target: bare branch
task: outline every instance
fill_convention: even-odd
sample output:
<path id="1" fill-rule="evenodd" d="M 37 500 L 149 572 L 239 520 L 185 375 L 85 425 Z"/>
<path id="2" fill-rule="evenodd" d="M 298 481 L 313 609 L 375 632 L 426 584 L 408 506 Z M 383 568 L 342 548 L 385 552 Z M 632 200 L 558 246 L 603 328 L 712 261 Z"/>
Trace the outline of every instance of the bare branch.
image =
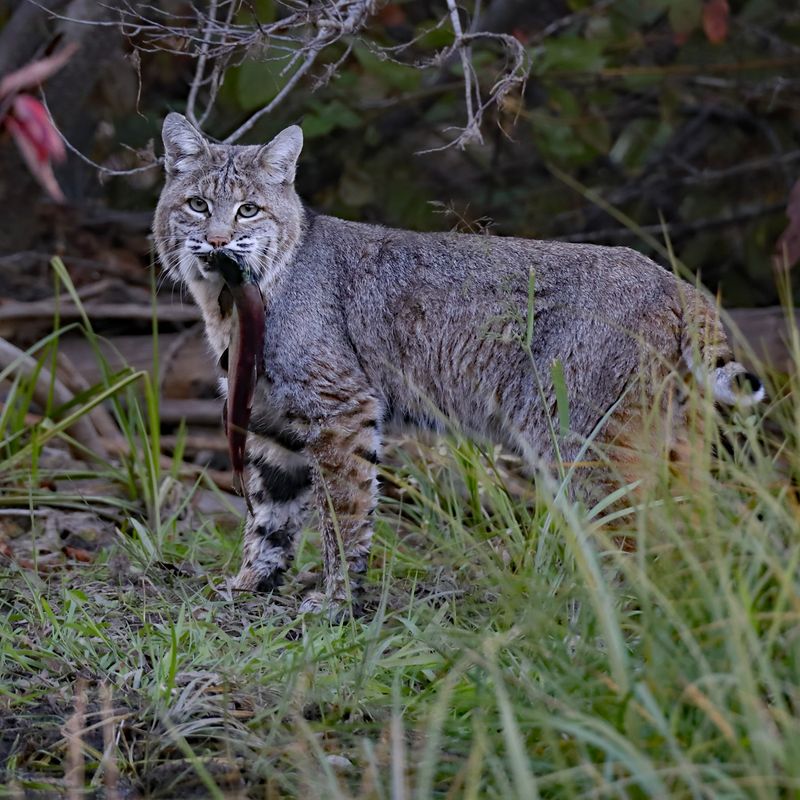
<path id="1" fill-rule="evenodd" d="M 231 144 L 236 142 L 249 130 L 254 126 L 257 121 L 277 107 L 291 91 L 299 80 L 309 71 L 319 54 L 319 49 L 312 49 L 303 63 L 271 101 L 265 106 L 258 110 L 224 140 L 222 144 Z"/>
<path id="2" fill-rule="evenodd" d="M 55 130 L 67 149 L 74 154 L 81 160 L 101 172 L 102 174 L 114 177 L 119 176 L 127 176 L 149 170 L 159 166 L 164 159 L 157 159 L 151 163 L 138 167 L 125 170 L 113 170 L 97 163 L 90 159 L 67 140 L 56 123 L 47 102 L 46 96 L 43 90 L 41 92 L 42 103 Z"/>
<path id="3" fill-rule="evenodd" d="M 215 60 L 212 69 L 211 74 L 208 80 L 209 87 L 209 96 L 206 102 L 205 108 L 198 121 L 198 128 L 202 128 L 213 108 L 220 86 L 221 86 L 227 60 L 219 58 Z M 228 10 L 228 15 L 225 22 L 226 27 L 230 26 L 237 4 L 231 0 Z"/>
<path id="4" fill-rule="evenodd" d="M 473 91 L 479 108 L 481 107 L 480 91 L 471 61 L 471 50 L 464 36 L 460 21 L 458 9 L 455 0 L 447 0 L 448 9 L 452 27 L 456 38 L 453 47 L 459 51 L 464 76 L 467 125 L 459 138 L 461 142 L 461 147 L 474 140 L 482 144 L 483 141 L 479 126 L 477 125 L 473 105 Z"/>
<path id="5" fill-rule="evenodd" d="M 278 93 L 268 104 L 257 111 L 223 141 L 226 145 L 236 142 L 262 118 L 277 107 L 305 74 L 309 72 L 322 50 L 343 37 L 357 32 L 363 27 L 373 10 L 374 0 L 339 0 L 329 6 L 327 15 L 316 20 L 317 33 L 312 42 L 297 52 L 284 69 L 284 74 L 290 70 L 304 52 L 305 60 Z"/>
<path id="6" fill-rule="evenodd" d="M 200 126 L 199 122 L 195 114 L 195 108 L 198 92 L 203 82 L 208 55 L 208 50 L 212 29 L 212 24 L 216 22 L 216 16 L 218 4 L 218 0 L 211 0 L 209 14 L 209 23 L 206 27 L 203 45 L 202 43 L 200 55 L 197 61 L 194 77 L 191 84 L 186 107 L 185 114 L 190 123 L 199 129 Z"/>
<path id="7" fill-rule="evenodd" d="M 436 62 L 441 66 L 446 66 L 457 55 L 461 63 L 464 79 L 466 120 L 463 128 L 446 128 L 444 134 L 455 129 L 457 136 L 442 146 L 421 151 L 427 153 L 443 150 L 455 146 L 462 149 L 472 142 L 484 143 L 481 129 L 484 115 L 491 107 L 501 104 L 506 95 L 516 89 L 523 90 L 529 71 L 529 61 L 524 45 L 511 35 L 480 30 L 480 0 L 475 3 L 475 12 L 466 33 L 462 25 L 456 0 L 447 0 L 449 21 L 455 35 L 454 43 L 438 55 Z M 505 55 L 506 62 L 484 100 L 481 93 L 480 82 L 472 61 L 472 44 L 481 40 L 500 44 Z"/>
<path id="8" fill-rule="evenodd" d="M 278 93 L 223 139 L 224 144 L 236 143 L 266 116 L 276 110 L 320 61 L 321 53 L 338 42 L 344 42 L 343 54 L 328 62 L 311 84 L 315 90 L 329 81 L 351 53 L 354 43 L 361 37 L 371 15 L 375 12 L 378 0 L 281 0 L 286 13 L 268 24 L 255 18 L 246 23 L 234 16 L 242 4 L 239 0 L 208 0 L 207 11 L 192 5 L 192 14 L 173 15 L 153 4 L 121 0 L 114 6 L 121 18 L 115 24 L 139 51 L 172 53 L 196 59 L 193 76 L 188 88 L 186 116 L 200 130 L 210 116 L 227 68 L 252 58 L 288 58 L 281 74 L 288 77 Z M 445 129 L 456 133 L 441 149 L 483 142 L 482 126 L 486 112 L 501 103 L 509 92 L 523 89 L 530 66 L 525 46 L 513 36 L 482 29 L 481 0 L 476 0 L 468 24 L 456 0 L 446 0 L 447 12 L 438 24 L 450 24 L 455 40 L 433 58 L 412 65 L 419 69 L 444 69 L 457 58 L 462 68 L 465 117 L 463 127 Z M 492 85 L 483 87 L 473 60 L 473 49 L 480 43 L 497 51 L 502 64 Z M 381 45 L 368 40 L 367 45 L 379 58 L 395 60 L 413 44 Z M 155 163 L 130 170 L 110 170 L 91 161 L 65 140 L 65 145 L 82 160 L 109 175 L 127 175 L 155 167 Z"/>

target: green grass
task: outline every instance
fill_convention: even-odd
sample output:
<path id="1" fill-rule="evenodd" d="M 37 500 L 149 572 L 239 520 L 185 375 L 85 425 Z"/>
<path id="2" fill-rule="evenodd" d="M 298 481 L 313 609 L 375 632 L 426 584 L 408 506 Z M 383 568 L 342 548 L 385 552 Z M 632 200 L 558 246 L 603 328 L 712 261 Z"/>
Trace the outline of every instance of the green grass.
<path id="1" fill-rule="evenodd" d="M 792 481 L 800 470 L 800 411 L 795 374 L 759 413 L 725 422 L 735 446 L 712 464 L 713 434 L 694 442 L 695 470 L 690 481 L 670 480 L 662 468 L 652 488 L 621 516 L 618 501 L 588 509 L 572 504 L 555 481 L 522 482 L 509 459 L 456 436 L 430 443 L 394 445 L 367 584 L 369 614 L 340 624 L 296 615 L 301 575 L 320 566 L 315 535 L 308 532 L 285 591 L 273 601 L 247 595 L 230 598 L 225 581 L 236 569 L 239 535 L 191 512 L 196 483 L 182 482 L 158 463 L 157 398 L 149 383 L 138 396 L 132 386 L 144 376 L 110 375 L 72 410 L 52 409 L 54 419 L 80 412 L 109 394 L 130 455 L 53 467 L 44 446 L 66 441 L 63 422 L 23 425 L 31 394 L 26 380 L 17 380 L 0 418 L 0 509 L 98 508 L 111 523 L 111 537 L 92 563 L 73 562 L 48 574 L 4 558 L 0 570 L 0 797 L 87 795 L 145 797 L 506 798 L 593 797 L 780 798 L 800 795 L 800 505 Z M 95 497 L 72 487 L 88 477 L 105 480 L 115 490 Z M 602 518 L 617 515 L 613 531 Z"/>

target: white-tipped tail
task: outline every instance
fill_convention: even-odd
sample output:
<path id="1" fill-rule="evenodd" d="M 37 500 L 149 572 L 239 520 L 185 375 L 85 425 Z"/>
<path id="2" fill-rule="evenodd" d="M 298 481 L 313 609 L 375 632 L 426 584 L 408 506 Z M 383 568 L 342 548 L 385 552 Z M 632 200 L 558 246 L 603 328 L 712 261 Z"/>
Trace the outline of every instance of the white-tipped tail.
<path id="1" fill-rule="evenodd" d="M 709 370 L 701 364 L 694 364 L 690 353 L 684 352 L 684 358 L 692 373 L 701 386 L 709 386 L 715 401 L 728 406 L 748 407 L 753 406 L 763 401 L 766 397 L 765 389 L 760 379 L 755 375 L 747 370 L 741 363 L 731 360 L 713 369 Z"/>

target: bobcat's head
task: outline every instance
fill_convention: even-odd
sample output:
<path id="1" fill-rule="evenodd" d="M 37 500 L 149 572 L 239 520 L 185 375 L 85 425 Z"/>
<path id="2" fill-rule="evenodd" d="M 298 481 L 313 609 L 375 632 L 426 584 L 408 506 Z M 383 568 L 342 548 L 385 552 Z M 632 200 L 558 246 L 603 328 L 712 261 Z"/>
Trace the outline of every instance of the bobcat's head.
<path id="1" fill-rule="evenodd" d="M 209 143 L 181 114 L 171 113 L 166 117 L 163 127 L 167 180 L 157 206 L 154 223 L 155 245 L 162 263 L 172 276 L 193 286 L 200 282 L 221 283 L 221 276 L 206 263 L 204 256 L 219 248 L 224 248 L 245 258 L 262 290 L 266 291 L 275 274 L 291 253 L 300 236 L 303 217 L 302 206 L 293 186 L 297 162 L 303 143 L 302 130 L 296 125 L 282 131 L 268 145 L 242 146 Z"/>

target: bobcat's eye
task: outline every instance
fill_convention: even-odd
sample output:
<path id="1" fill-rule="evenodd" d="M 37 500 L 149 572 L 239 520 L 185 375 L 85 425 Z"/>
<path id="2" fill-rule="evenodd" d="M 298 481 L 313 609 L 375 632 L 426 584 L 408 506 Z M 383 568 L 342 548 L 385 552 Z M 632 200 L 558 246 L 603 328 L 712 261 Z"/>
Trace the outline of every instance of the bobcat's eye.
<path id="1" fill-rule="evenodd" d="M 259 212 L 259 208 L 256 204 L 252 203 L 244 203 L 238 208 L 237 214 L 241 217 L 246 218 L 253 217 Z"/>
<path id="2" fill-rule="evenodd" d="M 191 210 L 197 213 L 207 213 L 209 209 L 208 203 L 201 197 L 194 196 L 189 198 L 187 202 L 188 205 Z"/>

